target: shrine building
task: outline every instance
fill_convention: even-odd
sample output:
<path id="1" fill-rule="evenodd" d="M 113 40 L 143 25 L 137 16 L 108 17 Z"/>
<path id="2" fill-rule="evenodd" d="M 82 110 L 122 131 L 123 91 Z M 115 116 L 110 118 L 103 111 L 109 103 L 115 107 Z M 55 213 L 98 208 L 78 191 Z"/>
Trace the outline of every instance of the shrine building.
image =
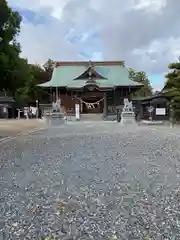
<path id="1" fill-rule="evenodd" d="M 51 94 L 51 101 L 54 102 L 58 99 L 61 99 L 61 104 L 66 112 L 75 112 L 75 104 L 79 104 L 81 114 L 96 113 L 96 114 L 100 113 L 105 117 L 110 114 L 116 114 L 118 108 L 121 109 L 123 105 L 124 98 L 129 98 L 130 94 L 140 88 L 142 85 L 139 83 L 132 81 L 129 77 L 128 69 L 126 69 L 121 61 L 109 61 L 93 62 L 89 61 L 85 62 L 72 62 L 54 62 L 54 68 L 53 72 L 52 77 L 50 81 L 37 85 L 40 87 L 46 88 L 50 90 Z"/>

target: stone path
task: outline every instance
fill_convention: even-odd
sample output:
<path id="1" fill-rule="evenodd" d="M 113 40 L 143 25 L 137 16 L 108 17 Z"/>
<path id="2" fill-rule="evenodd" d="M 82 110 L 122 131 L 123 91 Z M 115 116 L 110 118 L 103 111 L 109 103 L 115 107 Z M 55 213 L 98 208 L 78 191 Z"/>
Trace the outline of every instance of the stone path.
<path id="1" fill-rule="evenodd" d="M 91 240 L 122 239 L 127 240 L 144 239 L 180 239 L 180 158 L 180 134 L 178 129 L 172 129 L 165 127 L 121 127 L 116 123 L 79 123 L 57 126 L 52 126 L 45 130 L 2 144 L 0 148 L 0 177 L 1 181 L 0 188 L 0 215 L 0 239 L 40 239 L 47 236 L 61 240 Z"/>

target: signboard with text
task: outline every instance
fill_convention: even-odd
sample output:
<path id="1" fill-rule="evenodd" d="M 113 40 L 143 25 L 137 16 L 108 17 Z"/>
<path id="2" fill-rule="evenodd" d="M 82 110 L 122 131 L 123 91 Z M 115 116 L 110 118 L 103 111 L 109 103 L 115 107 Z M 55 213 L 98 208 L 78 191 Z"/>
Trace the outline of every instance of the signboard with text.
<path id="1" fill-rule="evenodd" d="M 156 115 L 164 115 L 162 116 L 166 115 L 166 109 L 164 108 L 156 108 Z"/>

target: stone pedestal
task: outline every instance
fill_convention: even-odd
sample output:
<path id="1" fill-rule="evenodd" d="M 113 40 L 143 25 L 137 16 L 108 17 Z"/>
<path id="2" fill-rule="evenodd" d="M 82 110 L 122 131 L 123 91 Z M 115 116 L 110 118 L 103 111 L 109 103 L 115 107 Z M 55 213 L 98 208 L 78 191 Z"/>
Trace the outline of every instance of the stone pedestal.
<path id="1" fill-rule="evenodd" d="M 54 103 L 52 105 L 52 110 L 51 119 L 56 119 L 56 120 L 60 119 L 64 119 L 64 114 L 61 107 L 61 100 L 60 99 L 58 100 Z"/>
<path id="2" fill-rule="evenodd" d="M 64 114 L 62 113 L 54 112 L 51 114 L 51 118 L 56 119 L 60 119 L 64 118 Z"/>
<path id="3" fill-rule="evenodd" d="M 128 124 L 133 125 L 131 124 L 135 125 L 136 124 L 135 115 L 134 111 L 133 110 L 132 102 L 129 102 L 126 98 L 124 101 L 124 105 L 121 115 L 121 119 L 120 123 L 123 125 L 130 125 Z"/>
<path id="4" fill-rule="evenodd" d="M 135 116 L 134 112 L 122 112 L 121 115 L 121 119 L 120 123 L 123 125 L 132 124 L 136 124 Z"/>

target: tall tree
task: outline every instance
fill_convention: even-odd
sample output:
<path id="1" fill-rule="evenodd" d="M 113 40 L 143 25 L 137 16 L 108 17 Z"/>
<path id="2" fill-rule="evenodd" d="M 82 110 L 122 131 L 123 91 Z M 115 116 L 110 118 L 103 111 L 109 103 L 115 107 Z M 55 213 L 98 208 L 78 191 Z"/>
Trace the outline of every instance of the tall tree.
<path id="1" fill-rule="evenodd" d="M 8 5 L 6 0 L 0 0 L 0 40 L 1 38 L 0 47 L 0 91 L 5 91 L 10 93 L 15 96 L 18 102 L 23 102 L 30 98 L 35 97 L 36 88 L 36 84 L 42 81 L 39 73 L 44 71 L 43 69 L 35 71 L 35 68 L 28 64 L 27 60 L 22 58 L 19 56 L 21 51 L 19 43 L 15 40 L 20 31 L 21 18 L 18 12 L 12 10 Z"/>
<path id="2" fill-rule="evenodd" d="M 18 69 L 21 65 L 19 61 L 20 61 L 19 54 L 21 50 L 20 49 L 20 45 L 17 43 L 16 38 L 20 30 L 21 17 L 20 16 L 17 11 L 12 11 L 12 9 L 8 7 L 7 2 L 8 1 L 2 0 L 0 2 L 0 40 L 1 38 L 0 47 L 0 80 L 1 78 L 0 85 L 0 89 L 10 90 L 14 93 L 15 87 L 14 81 L 16 81 L 16 74 L 18 70 Z"/>
<path id="3" fill-rule="evenodd" d="M 170 63 L 168 67 L 170 71 L 165 77 L 166 77 L 166 81 L 165 85 L 164 90 L 166 90 L 168 95 L 170 96 L 172 101 L 171 102 L 172 109 L 174 113 L 174 116 L 175 120 L 179 121 L 180 119 L 180 62 L 176 62 L 174 63 Z"/>
<path id="4" fill-rule="evenodd" d="M 138 72 L 131 68 L 129 70 L 129 75 L 130 79 L 136 82 L 143 84 L 143 86 L 132 95 L 137 96 L 139 96 L 144 97 L 153 95 L 152 94 L 152 88 L 150 84 L 150 82 L 145 72 Z"/>
<path id="5" fill-rule="evenodd" d="M 45 70 L 46 74 L 46 81 L 49 81 L 51 79 L 54 67 L 55 64 L 53 60 L 49 59 L 47 61 L 43 66 Z"/>
<path id="6" fill-rule="evenodd" d="M 38 65 L 30 64 L 29 63 L 28 68 L 26 75 L 28 73 L 27 79 L 21 87 L 17 89 L 16 94 L 16 98 L 19 99 L 20 103 L 29 102 L 37 100 L 41 100 L 39 101 L 42 102 L 45 100 L 49 99 L 49 93 L 42 88 L 38 87 L 37 85 L 46 81 L 47 77 L 47 72 Z"/>
<path id="7" fill-rule="evenodd" d="M 43 66 L 46 71 L 50 71 L 51 70 L 52 71 L 54 67 L 54 61 L 50 59 L 47 60 L 47 61 Z"/>

